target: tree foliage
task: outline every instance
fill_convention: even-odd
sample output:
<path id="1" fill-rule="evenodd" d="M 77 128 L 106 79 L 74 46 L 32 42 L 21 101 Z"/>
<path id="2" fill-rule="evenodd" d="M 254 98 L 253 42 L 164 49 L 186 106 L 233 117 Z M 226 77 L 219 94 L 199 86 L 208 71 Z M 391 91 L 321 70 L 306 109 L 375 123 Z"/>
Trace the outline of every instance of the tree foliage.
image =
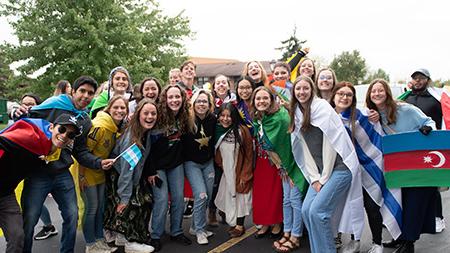
<path id="1" fill-rule="evenodd" d="M 365 76 L 366 76 L 367 70 L 365 59 L 361 56 L 359 50 L 354 50 L 351 52 L 345 51 L 339 55 L 334 58 L 329 66 L 335 71 L 338 81 L 348 81 L 356 85 L 363 81 Z"/>
<path id="2" fill-rule="evenodd" d="M 188 19 L 181 13 L 173 17 L 164 15 L 155 1 L 149 0 L 33 0 L 9 0 L 1 4 L 2 15 L 7 16 L 19 41 L 18 45 L 6 44 L 1 46 L 5 52 L 8 63 L 19 62 L 25 62 L 17 69 L 22 76 L 29 76 L 39 71 L 45 71 L 33 82 L 33 90 L 43 96 L 50 94 L 54 86 L 50 85 L 61 79 L 74 80 L 81 75 L 90 75 L 100 82 L 107 80 L 110 70 L 117 66 L 125 66 L 136 84 L 146 76 L 153 76 L 165 81 L 169 69 L 180 64 L 184 59 L 185 50 L 181 43 L 184 38 L 191 36 Z"/>
<path id="3" fill-rule="evenodd" d="M 372 80 L 376 79 L 380 79 L 380 78 L 385 80 L 389 82 L 390 80 L 389 74 L 388 74 L 382 69 L 380 68 L 368 74 L 363 83 L 367 84 L 371 82 Z"/>
<path id="4" fill-rule="evenodd" d="M 302 49 L 302 45 L 308 41 L 306 40 L 301 40 L 297 37 L 296 30 L 297 32 L 297 27 L 295 26 L 292 34 L 289 38 L 283 41 L 281 41 L 282 46 L 274 49 L 278 50 L 282 52 L 282 57 L 279 61 L 286 61 L 286 60 L 300 49 Z"/>
<path id="5" fill-rule="evenodd" d="M 6 62 L 5 56 L 3 51 L 0 48 L 0 98 L 9 98 L 8 95 L 9 94 L 11 90 L 11 86 L 8 86 L 8 82 L 11 78 L 13 74 L 13 73 Z"/>

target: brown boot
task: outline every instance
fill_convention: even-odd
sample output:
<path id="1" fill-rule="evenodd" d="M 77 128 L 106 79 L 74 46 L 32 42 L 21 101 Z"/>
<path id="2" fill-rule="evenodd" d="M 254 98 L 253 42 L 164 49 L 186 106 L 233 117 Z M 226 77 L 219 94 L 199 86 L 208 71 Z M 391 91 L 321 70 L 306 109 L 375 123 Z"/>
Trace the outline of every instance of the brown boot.
<path id="1" fill-rule="evenodd" d="M 219 225 L 216 215 L 216 211 L 214 210 L 209 210 L 208 215 L 208 221 L 209 219 L 208 225 L 212 227 L 218 227 Z"/>

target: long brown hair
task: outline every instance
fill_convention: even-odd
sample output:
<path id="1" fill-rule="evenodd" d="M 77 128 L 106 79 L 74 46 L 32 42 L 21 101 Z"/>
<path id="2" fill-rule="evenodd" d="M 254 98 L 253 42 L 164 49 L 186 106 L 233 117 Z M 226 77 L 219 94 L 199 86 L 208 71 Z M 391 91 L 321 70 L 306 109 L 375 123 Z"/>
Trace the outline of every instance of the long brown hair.
<path id="1" fill-rule="evenodd" d="M 351 111 L 350 112 L 350 118 L 351 134 L 352 142 L 354 143 L 355 130 L 356 120 L 356 106 L 357 102 L 356 97 L 356 91 L 353 84 L 350 82 L 346 81 L 342 81 L 342 82 L 337 83 L 333 89 L 330 103 L 333 108 L 337 107 L 336 106 L 334 100 L 335 97 L 340 89 L 347 87 L 351 90 L 353 94 L 352 101 L 351 105 L 349 107 Z"/>
<path id="2" fill-rule="evenodd" d="M 383 79 L 374 79 L 370 84 L 367 91 L 366 96 L 366 104 L 369 109 L 371 109 L 376 110 L 379 114 L 380 112 L 376 105 L 372 102 L 370 97 L 373 87 L 376 83 L 378 83 L 382 84 L 386 94 L 386 99 L 385 104 L 386 106 L 387 124 L 392 124 L 396 122 L 396 118 L 397 104 L 392 95 L 392 92 L 387 81 Z"/>
<path id="3" fill-rule="evenodd" d="M 135 112 L 131 118 L 129 124 L 127 128 L 128 131 L 130 131 L 132 143 L 136 143 L 139 147 L 143 148 L 142 140 L 146 131 L 140 124 L 140 114 L 144 106 L 148 104 L 154 105 L 157 111 L 157 116 L 159 117 L 158 107 L 157 106 L 154 101 L 148 98 L 143 98 L 138 104 Z"/>
<path id="4" fill-rule="evenodd" d="M 301 128 L 301 130 L 305 131 L 309 126 L 311 121 L 311 104 L 313 100 L 314 96 L 316 96 L 316 87 L 313 80 L 309 77 L 305 76 L 301 76 L 297 77 L 293 84 L 292 89 L 292 97 L 290 101 L 290 111 L 289 109 L 290 122 L 288 130 L 289 132 L 293 132 L 295 128 L 295 112 L 297 107 L 300 107 L 299 108 L 303 114 L 303 120 Z M 295 95 L 295 90 L 296 86 L 301 82 L 299 81 L 305 81 L 310 85 L 311 91 L 311 95 L 306 104 L 306 108 L 305 108 L 300 104 Z"/>
<path id="5" fill-rule="evenodd" d="M 158 127 L 166 132 L 176 124 L 177 120 L 179 124 L 179 130 L 182 135 L 189 132 L 194 132 L 194 127 L 193 117 L 190 116 L 190 104 L 187 99 L 186 91 L 177 84 L 175 85 L 167 85 L 162 91 L 160 96 L 160 100 L 158 104 L 158 110 L 160 114 L 158 122 Z M 173 88 L 178 89 L 182 97 L 182 104 L 177 114 L 173 114 L 175 113 L 167 107 L 167 94 L 168 90 Z"/>
<path id="6" fill-rule="evenodd" d="M 261 86 L 257 88 L 256 88 L 253 93 L 251 99 L 251 108 L 250 113 L 252 118 L 261 120 L 264 115 L 270 115 L 277 112 L 280 108 L 278 104 L 275 100 L 275 98 L 270 89 L 265 86 Z M 257 111 L 255 104 L 255 100 L 256 94 L 260 91 L 265 91 L 269 94 L 270 100 L 270 105 L 269 107 L 266 111 L 262 112 Z"/>

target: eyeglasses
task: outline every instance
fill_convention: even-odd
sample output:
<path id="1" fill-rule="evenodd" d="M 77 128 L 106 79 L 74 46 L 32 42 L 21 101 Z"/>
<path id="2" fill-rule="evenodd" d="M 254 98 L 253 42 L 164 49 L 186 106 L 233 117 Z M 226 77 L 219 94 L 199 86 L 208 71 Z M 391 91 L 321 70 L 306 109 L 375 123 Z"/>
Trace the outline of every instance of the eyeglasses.
<path id="1" fill-rule="evenodd" d="M 331 80 L 334 78 L 330 75 L 320 75 L 319 78 L 321 80 L 326 80 L 324 79 Z"/>
<path id="2" fill-rule="evenodd" d="M 66 127 L 63 125 L 59 125 L 58 130 L 59 133 L 62 134 L 66 133 L 68 131 Z M 73 139 L 78 136 L 76 133 L 71 131 L 72 132 L 68 132 L 66 135 L 69 139 Z"/>
<path id="3" fill-rule="evenodd" d="M 335 94 L 342 98 L 345 97 L 352 98 L 354 95 L 351 93 L 337 93 Z"/>
<path id="4" fill-rule="evenodd" d="M 194 102 L 197 104 L 208 104 L 208 100 L 205 100 L 199 99 Z"/>

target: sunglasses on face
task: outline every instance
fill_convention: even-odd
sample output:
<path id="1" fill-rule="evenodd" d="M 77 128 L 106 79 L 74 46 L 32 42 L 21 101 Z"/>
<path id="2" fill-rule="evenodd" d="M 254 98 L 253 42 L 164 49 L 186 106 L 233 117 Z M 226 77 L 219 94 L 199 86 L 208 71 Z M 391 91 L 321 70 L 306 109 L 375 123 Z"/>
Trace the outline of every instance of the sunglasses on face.
<path id="1" fill-rule="evenodd" d="M 60 125 L 58 128 L 58 132 L 61 134 L 63 134 L 67 132 L 67 130 L 68 132 L 67 127 L 63 126 L 65 125 Z M 66 135 L 68 138 L 73 140 L 74 138 L 78 136 L 75 132 L 71 131 L 66 134 Z"/>

